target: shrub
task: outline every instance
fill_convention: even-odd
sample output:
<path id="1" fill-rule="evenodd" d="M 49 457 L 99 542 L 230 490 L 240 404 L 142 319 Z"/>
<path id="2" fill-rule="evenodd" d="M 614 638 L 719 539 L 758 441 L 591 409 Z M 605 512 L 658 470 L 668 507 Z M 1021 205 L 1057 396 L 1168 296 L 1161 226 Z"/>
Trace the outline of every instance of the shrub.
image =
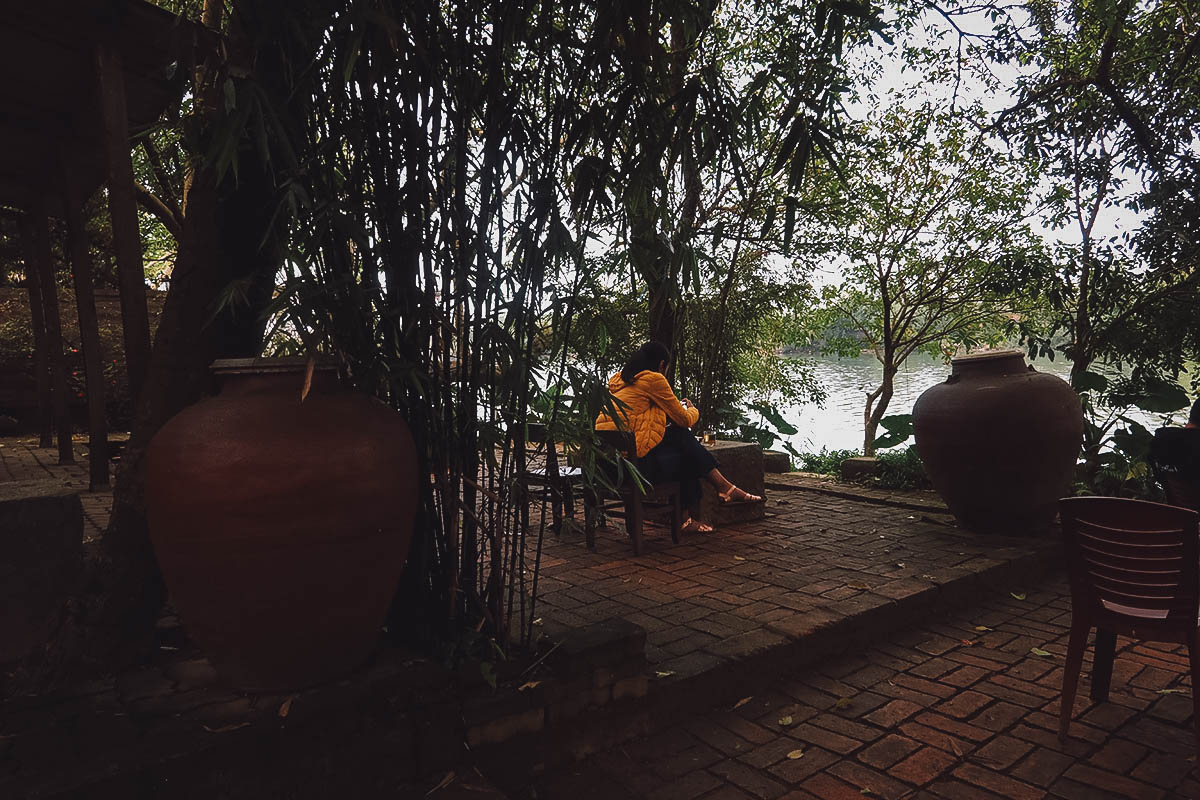
<path id="1" fill-rule="evenodd" d="M 843 460 L 861 455 L 861 451 L 855 450 L 831 450 L 824 447 L 817 453 L 798 453 L 798 470 L 806 472 L 834 475 L 840 475 L 840 467 Z"/>
<path id="2" fill-rule="evenodd" d="M 908 490 L 929 487 L 929 481 L 922 462 L 915 447 L 908 447 L 901 450 L 877 453 L 878 469 L 871 483 L 879 488 Z"/>

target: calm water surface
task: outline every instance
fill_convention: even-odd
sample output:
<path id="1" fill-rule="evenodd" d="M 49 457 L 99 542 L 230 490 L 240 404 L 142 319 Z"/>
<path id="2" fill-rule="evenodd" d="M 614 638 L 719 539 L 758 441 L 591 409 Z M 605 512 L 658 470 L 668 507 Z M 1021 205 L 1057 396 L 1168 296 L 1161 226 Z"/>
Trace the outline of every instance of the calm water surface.
<path id="1" fill-rule="evenodd" d="M 866 395 L 877 386 L 882 377 L 882 367 L 872 355 L 863 355 L 850 359 L 820 356 L 803 358 L 813 365 L 817 379 L 828 395 L 823 406 L 807 404 L 781 409 L 785 418 L 799 430 L 798 434 L 787 438 L 799 452 L 817 452 L 823 447 L 829 449 L 861 449 L 863 442 L 863 409 Z M 924 355 L 914 355 L 908 359 L 895 379 L 895 392 L 886 414 L 911 413 L 912 406 L 921 393 L 930 387 L 945 380 L 952 368 L 940 359 Z M 1066 379 L 1070 371 L 1070 363 L 1063 360 L 1050 361 L 1039 359 L 1032 363 L 1038 371 L 1057 375 Z M 1163 424 L 1164 417 L 1133 410 L 1130 416 L 1152 429 Z"/>

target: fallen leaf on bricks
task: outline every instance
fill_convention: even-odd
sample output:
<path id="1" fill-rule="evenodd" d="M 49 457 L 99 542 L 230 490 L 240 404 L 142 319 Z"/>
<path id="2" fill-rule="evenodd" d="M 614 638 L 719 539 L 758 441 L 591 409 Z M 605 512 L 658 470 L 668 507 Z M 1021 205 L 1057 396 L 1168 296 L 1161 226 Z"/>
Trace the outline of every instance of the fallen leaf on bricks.
<path id="1" fill-rule="evenodd" d="M 871 590 L 872 587 L 870 585 L 863 583 L 848 583 L 846 587 L 858 590 Z"/>
<path id="2" fill-rule="evenodd" d="M 987 626 L 979 625 L 974 628 L 975 631 L 983 632 L 992 631 L 993 629 Z"/>
<path id="3" fill-rule="evenodd" d="M 849 697 L 842 697 L 835 702 L 834 707 L 838 709 L 843 709 L 847 708 L 852 704 L 853 698 Z"/>
<path id="4" fill-rule="evenodd" d="M 452 771 L 446 774 L 446 775 L 439 783 L 426 793 L 426 797 L 436 792 L 450 784 L 455 779 L 455 773 Z"/>
<path id="5" fill-rule="evenodd" d="M 225 725 L 216 728 L 212 728 L 207 725 L 203 725 L 204 730 L 211 733 L 223 733 L 239 729 L 250 725 L 250 722 L 245 722 Z"/>
<path id="6" fill-rule="evenodd" d="M 1166 694 L 1171 694 L 1180 692 L 1182 690 L 1176 689 L 1161 689 L 1156 692 L 1159 694 L 1165 695 Z"/>
<path id="7" fill-rule="evenodd" d="M 739 561 L 744 561 L 746 560 L 743 556 L 734 555 L 732 560 Z"/>
<path id="8" fill-rule="evenodd" d="M 1024 601 L 1026 598 L 1026 593 L 1010 592 L 1010 596 L 1019 601 Z"/>
<path id="9" fill-rule="evenodd" d="M 661 678 L 665 678 L 673 675 L 676 673 L 673 671 L 664 671 L 660 670 L 655 672 L 656 677 Z"/>
<path id="10" fill-rule="evenodd" d="M 960 642 L 964 645 L 969 647 L 975 645 L 977 641 L 965 639 L 961 639 Z"/>
<path id="11" fill-rule="evenodd" d="M 752 698 L 752 696 L 748 696 L 741 699 L 734 704 L 731 710 L 735 710 L 743 706 L 749 702 Z"/>
<path id="12" fill-rule="evenodd" d="M 523 691 L 535 688 L 540 685 L 542 681 L 530 681 L 525 683 L 518 687 L 518 691 Z"/>
<path id="13" fill-rule="evenodd" d="M 1043 649 L 1037 647 L 1033 647 L 1030 651 L 1033 655 L 1044 657 L 1047 657 L 1052 655 L 1051 653 Z"/>
<path id="14" fill-rule="evenodd" d="M 290 711 L 295 695 L 294 695 L 287 698 L 281 705 L 278 711 L 279 717 L 286 718 L 290 712 Z"/>
<path id="15" fill-rule="evenodd" d="M 787 758 L 793 760 L 798 759 L 804 756 L 804 752 L 803 749 L 798 749 L 790 751 L 787 755 Z"/>
<path id="16" fill-rule="evenodd" d="M 778 725 L 785 727 L 789 726 L 793 724 L 793 717 L 789 715 L 781 717 L 778 721 Z"/>

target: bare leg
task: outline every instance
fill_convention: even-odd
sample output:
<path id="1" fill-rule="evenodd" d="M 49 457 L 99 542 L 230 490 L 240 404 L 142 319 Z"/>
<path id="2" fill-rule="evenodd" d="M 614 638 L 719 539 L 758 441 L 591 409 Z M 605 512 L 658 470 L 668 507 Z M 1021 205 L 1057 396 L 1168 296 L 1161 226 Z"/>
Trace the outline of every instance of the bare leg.
<path id="1" fill-rule="evenodd" d="M 714 467 L 704 478 L 714 487 L 726 502 L 757 502 L 762 500 L 761 496 L 754 495 L 747 493 L 735 486 L 722 475 L 718 469 Z"/>

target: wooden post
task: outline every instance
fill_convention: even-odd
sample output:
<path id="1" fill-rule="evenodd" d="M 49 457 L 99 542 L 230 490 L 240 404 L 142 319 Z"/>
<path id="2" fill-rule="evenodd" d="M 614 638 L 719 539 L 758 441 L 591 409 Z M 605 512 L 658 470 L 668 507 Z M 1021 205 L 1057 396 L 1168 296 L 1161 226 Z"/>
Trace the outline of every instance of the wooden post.
<path id="1" fill-rule="evenodd" d="M 123 325 L 125 356 L 131 398 L 136 411 L 148 368 L 151 345 L 148 309 L 135 195 L 135 185 L 131 160 L 124 80 L 120 54 L 102 42 L 96 46 L 96 58 L 109 191 L 109 207 L 117 267 Z"/>
<path id="2" fill-rule="evenodd" d="M 109 473 L 103 359 L 94 294 L 94 280 L 84 221 L 83 208 L 86 199 L 74 181 L 69 167 L 64 159 L 63 164 L 68 247 L 73 275 L 80 334 L 84 361 L 88 413 L 89 457 L 89 487 L 92 492 L 109 485 Z"/>
<path id="3" fill-rule="evenodd" d="M 53 446 L 53 417 L 48 349 L 38 270 L 35 268 L 34 237 L 30 215 L 26 213 L 18 216 L 18 224 L 24 260 L 26 281 L 29 298 L 34 344 L 34 364 L 36 387 L 39 447 L 46 448 Z"/>
<path id="4" fill-rule="evenodd" d="M 30 215 L 32 237 L 30 254 L 33 267 L 37 272 L 46 332 L 46 345 L 52 391 L 52 401 L 60 464 L 74 463 L 72 440 L 72 429 L 58 298 L 50 239 L 48 214 L 44 196 L 34 202 Z"/>

